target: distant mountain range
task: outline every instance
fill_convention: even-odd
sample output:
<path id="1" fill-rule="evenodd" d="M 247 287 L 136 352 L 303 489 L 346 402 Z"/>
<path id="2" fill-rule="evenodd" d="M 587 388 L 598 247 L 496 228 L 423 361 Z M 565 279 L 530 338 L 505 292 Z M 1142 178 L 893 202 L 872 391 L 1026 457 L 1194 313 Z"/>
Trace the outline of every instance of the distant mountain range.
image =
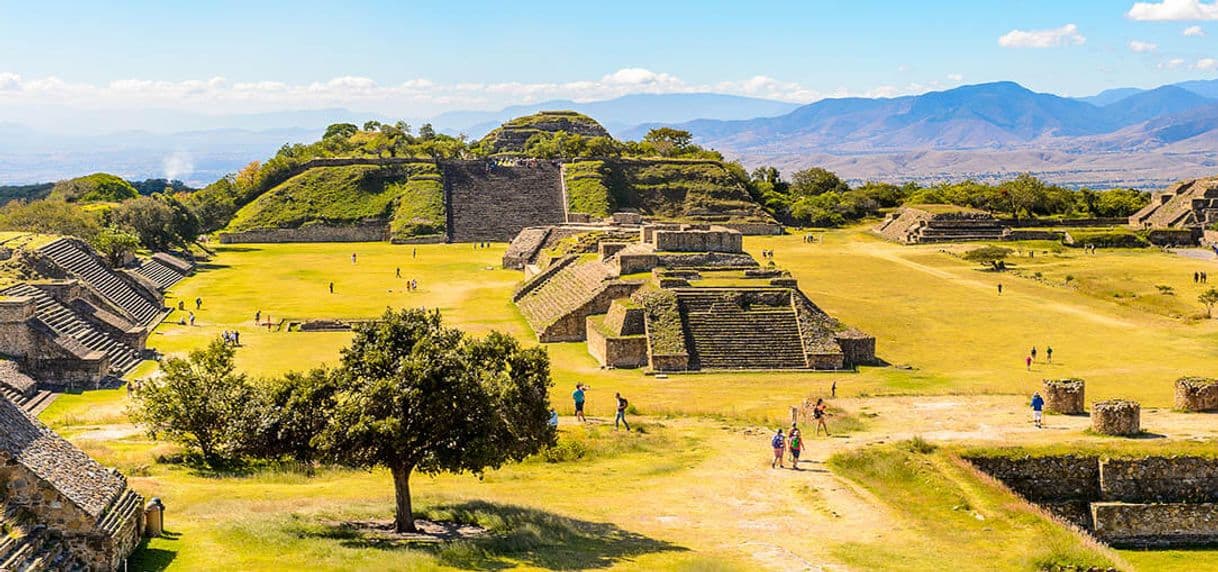
<path id="1" fill-rule="evenodd" d="M 479 137 L 509 118 L 549 109 L 572 109 L 597 118 L 618 138 L 635 139 L 659 125 L 689 129 L 698 141 L 750 166 L 769 163 L 787 171 L 813 165 L 829 167 L 850 180 L 935 181 L 967 178 L 996 179 L 1027 171 L 1067 185 L 1162 187 L 1174 180 L 1218 172 L 1218 80 L 1198 80 L 1147 89 L 1117 87 L 1089 97 L 1073 98 L 1034 92 L 1012 82 L 988 83 L 895 98 L 833 98 L 805 105 L 714 93 L 630 95 L 594 103 L 556 100 L 489 111 L 453 111 L 430 118 L 407 118 L 414 126 L 429 121 L 439 130 Z M 95 171 L 108 171 L 132 179 L 171 177 L 201 186 L 253 160 L 263 160 L 284 144 L 315 140 L 327 124 L 336 122 L 393 121 L 393 117 L 338 108 L 219 116 L 163 110 L 91 111 L 45 106 L 26 109 L 0 108 L 0 184 L 45 182 Z M 23 119 L 51 117 L 57 124 L 30 124 Z M 79 128 L 66 132 L 56 125 Z"/>
<path id="2" fill-rule="evenodd" d="M 669 125 L 693 132 L 697 141 L 751 164 L 770 163 L 795 168 L 814 164 L 835 166 L 849 179 L 922 180 L 1005 177 L 1015 172 L 1031 171 L 1066 184 L 1134 184 L 1159 187 L 1173 180 L 1218 170 L 1218 98 L 1218 80 L 1187 82 L 1148 90 L 1128 89 L 1109 90 L 1089 98 L 1076 99 L 1032 91 L 1012 82 L 988 83 L 895 98 L 848 98 L 820 100 L 779 116 L 741 120 L 699 120 Z M 645 124 L 623 133 L 628 138 L 637 137 L 658 124 Z M 1124 155 L 1131 171 L 1121 175 L 1118 155 Z M 1092 170 L 1078 160 L 1087 156 L 1096 166 Z M 933 168 L 924 162 L 933 156 Z"/>

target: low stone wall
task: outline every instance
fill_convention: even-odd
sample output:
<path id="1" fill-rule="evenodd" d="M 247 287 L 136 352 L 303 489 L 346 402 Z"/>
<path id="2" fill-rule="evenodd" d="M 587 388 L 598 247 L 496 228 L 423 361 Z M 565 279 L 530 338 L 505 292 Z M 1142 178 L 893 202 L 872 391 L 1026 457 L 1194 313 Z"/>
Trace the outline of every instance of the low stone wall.
<path id="1" fill-rule="evenodd" d="M 1093 501 L 1101 498 L 1099 458 L 1095 456 L 1077 455 L 1038 457 L 1029 456 L 1017 457 L 965 457 L 968 461 L 982 471 L 998 479 L 1029 501 L 1037 503 L 1079 501 Z"/>
<path id="2" fill-rule="evenodd" d="M 1045 411 L 1052 414 L 1076 415 L 1085 413 L 1085 382 L 1081 379 L 1074 378 L 1070 379 L 1051 380 L 1047 379 L 1043 381 L 1043 389 L 1045 401 Z"/>
<path id="3" fill-rule="evenodd" d="M 742 234 L 733 230 L 718 228 L 717 229 L 697 230 L 684 229 L 678 230 L 659 230 L 654 232 L 652 241 L 657 251 L 678 252 L 718 252 L 739 253 L 743 251 Z"/>
<path id="4" fill-rule="evenodd" d="M 856 330 L 847 330 L 836 334 L 835 339 L 842 352 L 843 365 L 847 367 L 853 367 L 861 365 L 872 365 L 877 362 L 876 353 L 876 338 Z"/>
<path id="5" fill-rule="evenodd" d="M 1103 462 L 1101 468 L 1101 496 L 1106 501 L 1145 503 L 1149 502 L 1166 503 L 1218 503 L 1218 460 L 1200 457 L 1149 457 L 1140 459 L 1110 459 Z"/>
<path id="6" fill-rule="evenodd" d="M 658 265 L 658 259 L 657 255 L 649 253 L 640 253 L 636 254 L 626 253 L 619 253 L 616 258 L 620 276 L 624 275 L 650 271 Z"/>
<path id="7" fill-rule="evenodd" d="M 721 267 L 726 268 L 749 267 L 755 267 L 759 266 L 755 259 L 746 253 L 705 252 L 701 253 L 677 253 L 666 252 L 658 254 L 658 265 L 673 268 L 710 268 Z"/>
<path id="8" fill-rule="evenodd" d="M 219 234 L 220 242 L 224 244 L 259 243 L 327 242 L 378 242 L 387 240 L 390 234 L 387 223 L 342 226 L 333 226 L 318 224 L 289 229 L 265 229 Z"/>
<path id="9" fill-rule="evenodd" d="M 1210 378 L 1194 377 L 1185 377 L 1177 380 L 1175 386 L 1175 408 L 1182 411 L 1194 412 L 1209 411 L 1218 411 L 1218 380 Z"/>
<path id="10" fill-rule="evenodd" d="M 1053 230 L 1015 229 L 1011 229 L 1009 233 L 1005 236 L 1005 240 L 1014 241 L 1044 240 L 1053 241 L 1059 241 L 1065 238 L 1065 231 Z"/>
<path id="11" fill-rule="evenodd" d="M 651 369 L 658 372 L 689 371 L 689 354 L 651 354 L 649 357 L 649 364 Z"/>
<path id="12" fill-rule="evenodd" d="M 1095 403 L 1092 409 L 1092 428 L 1095 433 L 1118 436 L 1133 436 L 1141 433 L 1140 418 L 1140 406 L 1137 402 L 1117 399 Z"/>
<path id="13" fill-rule="evenodd" d="M 1102 540 L 1119 547 L 1138 548 L 1160 548 L 1218 544 L 1218 504 L 1150 504 L 1101 502 L 1091 504 L 1094 535 Z"/>
<path id="14" fill-rule="evenodd" d="M 777 235 L 783 234 L 783 227 L 776 223 L 758 223 L 736 222 L 722 222 L 717 225 L 737 231 L 744 235 L 754 236 Z"/>
<path id="15" fill-rule="evenodd" d="M 618 336 L 645 335 L 645 320 L 643 308 L 635 306 L 628 306 L 625 299 L 619 299 L 612 302 L 604 322 L 606 331 Z"/>
<path id="16" fill-rule="evenodd" d="M 648 358 L 647 354 L 648 342 L 646 336 L 641 335 L 623 336 L 610 336 L 603 330 L 604 322 L 604 316 L 589 316 L 586 320 L 586 327 L 587 347 L 590 354 L 598 360 L 603 367 L 624 368 L 635 368 L 642 367 L 648 364 Z"/>

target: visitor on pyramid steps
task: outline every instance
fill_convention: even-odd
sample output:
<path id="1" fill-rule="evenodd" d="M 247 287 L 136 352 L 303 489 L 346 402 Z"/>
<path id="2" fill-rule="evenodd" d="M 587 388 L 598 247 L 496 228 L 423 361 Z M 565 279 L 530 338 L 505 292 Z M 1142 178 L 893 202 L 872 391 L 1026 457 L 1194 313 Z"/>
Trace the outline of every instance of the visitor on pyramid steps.
<path id="1" fill-rule="evenodd" d="M 615 430 L 619 429 L 619 422 L 624 426 L 627 432 L 630 432 L 630 427 L 625 417 L 628 405 L 628 400 L 619 393 L 615 393 L 615 398 L 617 402 L 617 406 L 615 418 Z"/>
<path id="2" fill-rule="evenodd" d="M 783 431 L 780 427 L 771 439 L 771 445 L 773 452 L 773 459 L 771 463 L 771 468 L 784 468 L 784 456 L 786 441 Z"/>

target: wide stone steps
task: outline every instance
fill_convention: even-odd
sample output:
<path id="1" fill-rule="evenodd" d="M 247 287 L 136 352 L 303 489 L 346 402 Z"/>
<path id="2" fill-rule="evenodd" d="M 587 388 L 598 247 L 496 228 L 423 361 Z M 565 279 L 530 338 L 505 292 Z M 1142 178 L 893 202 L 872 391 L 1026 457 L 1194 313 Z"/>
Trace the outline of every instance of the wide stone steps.
<path id="1" fill-rule="evenodd" d="M 121 279 L 118 274 L 104 264 L 100 259 L 68 240 L 60 239 L 38 250 L 62 268 L 93 287 L 110 301 L 127 312 L 140 324 L 146 325 L 152 323 L 160 314 L 161 308 L 137 292 L 135 287 Z"/>
<path id="2" fill-rule="evenodd" d="M 56 394 L 52 392 L 44 390 L 40 390 L 31 397 L 28 397 L 5 385 L 0 385 L 0 398 L 5 398 L 19 407 L 32 415 L 36 415 L 45 409 L 55 399 Z"/>
<path id="3" fill-rule="evenodd" d="M 163 290 L 172 286 L 186 276 L 175 269 L 155 259 L 150 259 L 140 266 L 136 271 L 157 285 Z"/>
<path id="4" fill-rule="evenodd" d="M 606 280 L 612 277 L 612 271 L 608 266 L 598 261 L 572 264 L 547 279 L 545 283 L 535 288 L 517 303 L 528 320 L 536 327 L 548 325 L 577 308 L 596 294 Z"/>
<path id="5" fill-rule="evenodd" d="M 75 314 L 72 310 L 38 288 L 24 283 L 5 288 L 0 293 L 11 296 L 27 296 L 33 298 L 36 304 L 36 316 L 44 323 L 57 333 L 76 340 L 89 349 L 101 351 L 109 357 L 112 371 L 118 375 L 125 373 L 141 361 L 140 352 L 111 336 Z"/>
<path id="6" fill-rule="evenodd" d="M 742 308 L 729 300 L 730 292 L 708 292 L 682 291 L 677 295 L 692 365 L 700 369 L 801 369 L 809 367 L 804 353 L 796 310 L 791 306 L 774 306 L 755 304 L 747 309 Z"/>
<path id="7" fill-rule="evenodd" d="M 563 223 L 566 216 L 562 195 L 562 184 L 560 168 L 543 161 L 532 167 L 519 166 L 513 167 L 498 166 L 491 168 L 488 161 L 445 162 L 443 176 L 448 202 L 448 222 L 449 240 L 453 242 L 498 241 L 511 241 L 524 227 Z"/>

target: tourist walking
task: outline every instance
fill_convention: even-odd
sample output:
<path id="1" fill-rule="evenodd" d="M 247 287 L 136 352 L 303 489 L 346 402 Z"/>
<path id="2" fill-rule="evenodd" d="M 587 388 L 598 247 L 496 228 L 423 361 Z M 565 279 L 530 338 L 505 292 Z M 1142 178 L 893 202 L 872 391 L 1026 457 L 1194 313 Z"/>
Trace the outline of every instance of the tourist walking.
<path id="1" fill-rule="evenodd" d="M 356 264 L 357 262 L 357 254 L 352 252 L 351 259 L 352 264 Z"/>
<path id="2" fill-rule="evenodd" d="M 1025 359 L 1026 367 L 1027 371 L 1030 371 L 1033 360 L 1031 356 L 1026 356 Z"/>
<path id="3" fill-rule="evenodd" d="M 261 310 L 257 310 L 255 316 L 255 322 L 256 324 L 260 322 L 261 314 Z"/>
<path id="4" fill-rule="evenodd" d="M 1030 351 L 1030 355 L 1033 361 L 1035 361 L 1037 356 L 1037 347 L 1033 346 Z"/>
<path id="5" fill-rule="evenodd" d="M 189 316 L 189 325 L 194 327 L 196 318 L 194 313 L 190 311 Z"/>
<path id="6" fill-rule="evenodd" d="M 788 449 L 790 453 L 793 470 L 798 470 L 798 465 L 802 448 L 802 438 L 799 430 L 795 424 L 793 423 L 789 433 L 788 444 Z"/>
<path id="7" fill-rule="evenodd" d="M 1035 392 L 1032 397 L 1031 401 L 1031 405 L 1034 423 L 1037 428 L 1042 428 L 1042 424 L 1044 400 L 1038 392 Z"/>
<path id="8" fill-rule="evenodd" d="M 588 388 L 587 386 L 581 383 L 577 383 L 574 391 L 572 395 L 575 408 L 575 417 L 582 422 L 587 422 L 584 411 L 586 397 L 585 393 Z"/>
<path id="9" fill-rule="evenodd" d="M 201 297 L 197 297 L 195 301 L 196 306 L 196 310 L 197 310 L 201 309 L 202 301 Z"/>
<path id="10" fill-rule="evenodd" d="M 1200 273 L 1196 271 L 1195 271 L 1193 275 L 1193 279 L 1195 284 L 1201 283 L 1200 282 Z"/>
<path id="11" fill-rule="evenodd" d="M 817 426 L 814 429 L 814 436 L 819 434 L 820 430 L 824 429 L 825 435 L 830 436 L 826 420 L 829 414 L 827 412 L 827 405 L 823 400 L 823 398 L 818 398 L 817 402 L 813 409 L 813 416 Z"/>
<path id="12" fill-rule="evenodd" d="M 835 380 L 831 386 L 831 397 L 836 397 L 836 388 L 837 384 Z"/>
<path id="13" fill-rule="evenodd" d="M 329 282 L 329 293 L 332 294 L 334 293 L 334 282 L 330 281 L 332 282 Z"/>
<path id="14" fill-rule="evenodd" d="M 615 430 L 617 430 L 619 422 L 624 426 L 627 432 L 631 431 L 629 425 L 625 418 L 626 410 L 628 406 L 628 402 L 626 398 L 622 397 L 620 393 L 615 393 L 615 397 L 617 402 L 617 406 L 615 420 Z"/>
<path id="15" fill-rule="evenodd" d="M 1047 361 L 1047 363 L 1052 364 L 1053 354 L 1053 348 L 1050 346 L 1046 346 L 1046 352 L 1045 350 Z"/>
<path id="16" fill-rule="evenodd" d="M 997 286 L 997 292 L 1000 296 L 1003 292 L 1003 287 L 1002 283 L 998 283 Z"/>
<path id="17" fill-rule="evenodd" d="M 179 311 L 183 311 L 185 310 L 184 301 L 180 300 L 179 299 L 178 305 L 178 309 Z"/>
<path id="18" fill-rule="evenodd" d="M 400 267 L 397 267 L 395 273 L 396 278 L 400 279 L 402 277 L 401 275 L 401 271 Z"/>
<path id="19" fill-rule="evenodd" d="M 771 444 L 773 451 L 773 459 L 771 465 L 772 468 L 783 468 L 786 439 L 781 428 L 779 428 L 771 440 Z"/>

